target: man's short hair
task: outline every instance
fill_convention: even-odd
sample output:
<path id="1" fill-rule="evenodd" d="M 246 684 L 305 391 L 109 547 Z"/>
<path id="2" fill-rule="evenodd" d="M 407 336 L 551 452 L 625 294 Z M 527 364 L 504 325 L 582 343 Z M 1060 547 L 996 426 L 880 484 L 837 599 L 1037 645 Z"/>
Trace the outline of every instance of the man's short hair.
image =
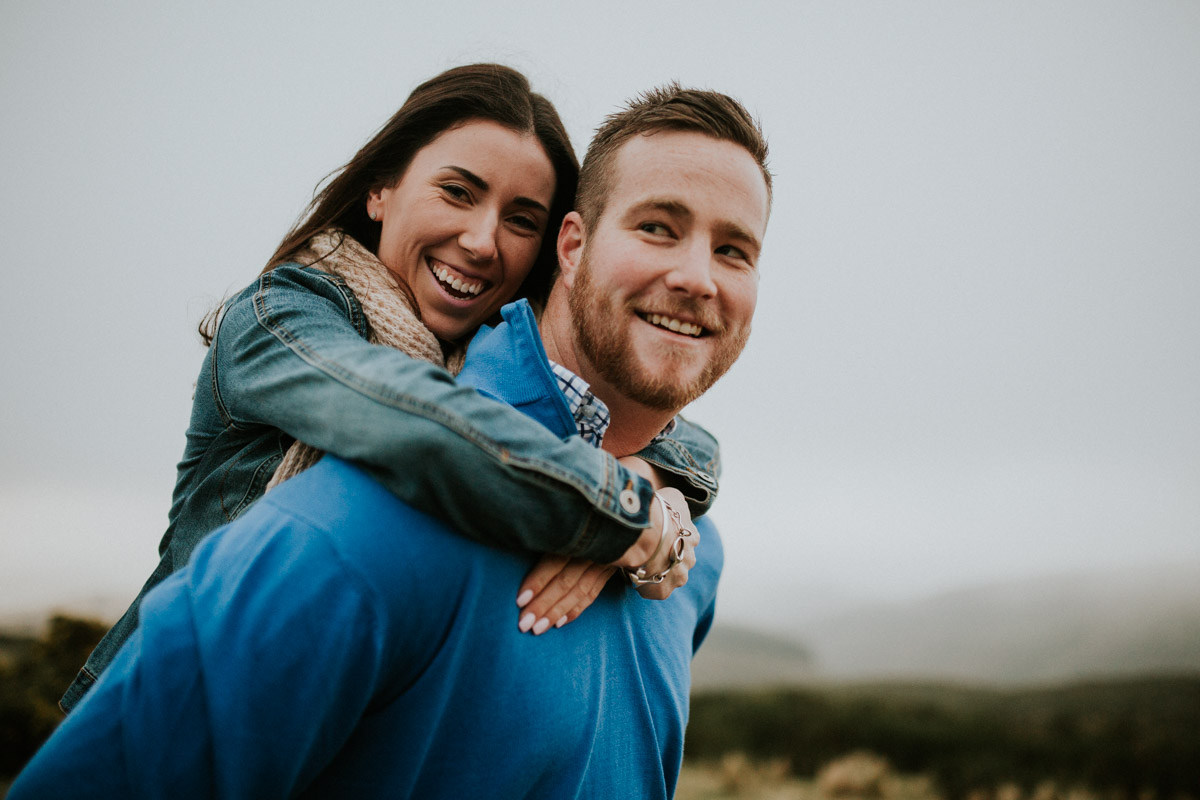
<path id="1" fill-rule="evenodd" d="M 615 154 L 623 144 L 636 135 L 650 135 L 663 130 L 696 132 L 740 145 L 749 152 L 761 169 L 770 201 L 773 179 L 767 165 L 768 146 L 758 123 L 738 101 L 724 94 L 708 90 L 684 89 L 673 82 L 643 93 L 623 110 L 608 116 L 591 141 L 580 172 L 576 200 L 576 209 L 587 227 L 593 227 L 601 216 L 607 203 Z"/>

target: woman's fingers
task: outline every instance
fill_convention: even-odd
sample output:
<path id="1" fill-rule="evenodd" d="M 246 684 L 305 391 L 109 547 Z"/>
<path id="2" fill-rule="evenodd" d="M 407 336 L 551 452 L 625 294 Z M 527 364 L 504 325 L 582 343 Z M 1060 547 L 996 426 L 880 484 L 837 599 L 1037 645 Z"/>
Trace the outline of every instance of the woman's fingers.
<path id="1" fill-rule="evenodd" d="M 553 627 L 561 627 L 577 618 L 593 603 L 616 570 L 611 566 L 589 562 L 589 567 L 582 573 L 574 588 L 562 597 L 549 612 L 546 618 L 554 621 Z"/>
<path id="2" fill-rule="evenodd" d="M 570 560 L 566 557 L 552 554 L 548 554 L 541 557 L 537 563 L 526 576 L 519 588 L 517 600 L 518 607 L 523 608 L 531 602 L 533 598 L 543 591 L 550 582 Z"/>
<path id="3" fill-rule="evenodd" d="M 520 609 L 518 627 L 520 631 L 539 635 L 554 627 L 560 627 L 577 618 L 596 598 L 615 570 L 613 565 L 597 564 L 587 560 L 545 554 L 526 576 L 519 589 L 517 604 Z M 686 501 L 681 493 L 671 487 L 658 491 L 667 506 L 656 505 L 657 519 L 652 515 L 653 526 L 645 533 L 652 535 L 653 544 L 642 543 L 639 566 L 645 566 L 648 574 L 658 574 L 679 557 L 660 583 L 645 583 L 637 588 L 646 599 L 666 599 L 676 589 L 686 585 L 689 571 L 696 565 L 695 549 L 699 542 L 699 533 L 692 521 Z M 627 566 L 622 558 L 615 566 Z M 626 552 L 627 558 L 639 547 Z M 662 508 L 670 512 L 664 516 Z"/>
<path id="4" fill-rule="evenodd" d="M 583 559 L 569 559 L 559 556 L 547 555 L 542 557 L 522 582 L 517 602 L 520 609 L 518 628 L 522 632 L 544 633 L 569 610 L 579 603 L 590 586 L 590 582 L 579 588 L 580 580 L 594 563 Z"/>

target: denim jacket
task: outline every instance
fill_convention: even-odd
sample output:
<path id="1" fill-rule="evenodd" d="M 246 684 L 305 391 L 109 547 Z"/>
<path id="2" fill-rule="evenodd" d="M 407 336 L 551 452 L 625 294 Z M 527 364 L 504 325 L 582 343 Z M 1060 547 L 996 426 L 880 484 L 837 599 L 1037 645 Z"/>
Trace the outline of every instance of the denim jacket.
<path id="1" fill-rule="evenodd" d="M 600 562 L 616 560 L 648 525 L 652 487 L 604 452 L 575 437 L 559 438 L 512 408 L 457 383 L 444 369 L 366 340 L 368 324 L 359 302 L 341 278 L 291 263 L 269 271 L 227 303 L 198 378 L 184 456 L 180 463 L 167 530 L 159 544 L 160 562 L 129 609 L 102 640 L 60 702 L 66 711 L 77 703 L 137 625 L 137 609 L 144 594 L 186 563 L 197 543 L 210 532 L 236 518 L 261 495 L 290 444 L 296 439 L 359 464 L 402 501 L 440 518 L 470 538 L 490 545 L 582 556 Z M 715 495 L 720 464 L 716 441 L 705 430 L 681 420 L 669 438 L 654 443 L 639 455 L 672 475 L 697 516 L 708 509 Z"/>

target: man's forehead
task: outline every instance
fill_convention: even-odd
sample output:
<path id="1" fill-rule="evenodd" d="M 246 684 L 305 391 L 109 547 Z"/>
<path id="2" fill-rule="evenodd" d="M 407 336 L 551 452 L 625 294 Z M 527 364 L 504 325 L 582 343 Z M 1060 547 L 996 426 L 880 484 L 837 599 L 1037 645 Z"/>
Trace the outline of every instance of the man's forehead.
<path id="1" fill-rule="evenodd" d="M 746 228 L 760 238 L 765 229 L 769 203 L 765 180 L 757 163 L 749 152 L 737 143 L 716 138 L 700 132 L 667 130 L 631 137 L 616 153 L 610 187 L 610 201 L 616 201 L 626 210 L 638 207 L 654 207 L 679 214 L 690 214 L 710 207 L 717 199 L 721 213 L 736 213 L 738 219 L 729 221 Z"/>

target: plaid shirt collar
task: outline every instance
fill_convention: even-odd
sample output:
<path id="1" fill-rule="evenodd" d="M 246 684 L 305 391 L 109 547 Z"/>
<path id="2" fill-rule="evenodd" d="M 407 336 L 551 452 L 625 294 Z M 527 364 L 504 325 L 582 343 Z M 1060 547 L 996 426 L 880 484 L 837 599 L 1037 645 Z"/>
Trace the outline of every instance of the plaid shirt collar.
<path id="1" fill-rule="evenodd" d="M 569 369 L 551 360 L 549 364 L 557 379 L 559 387 L 567 402 L 581 437 L 586 441 L 598 448 L 602 445 L 603 438 L 611 422 L 611 416 L 607 405 L 590 391 L 589 384 Z M 651 442 L 656 442 L 672 433 L 676 426 L 676 420 L 673 418 Z"/>

